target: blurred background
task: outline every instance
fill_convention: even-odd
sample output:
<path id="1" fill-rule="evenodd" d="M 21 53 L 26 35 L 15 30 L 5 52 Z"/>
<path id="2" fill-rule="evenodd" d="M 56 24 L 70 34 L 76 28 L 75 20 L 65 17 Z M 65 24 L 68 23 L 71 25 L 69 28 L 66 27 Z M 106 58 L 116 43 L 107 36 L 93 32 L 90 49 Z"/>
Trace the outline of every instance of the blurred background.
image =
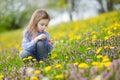
<path id="1" fill-rule="evenodd" d="M 36 9 L 46 9 L 51 18 L 51 20 L 49 26 L 51 26 L 62 23 L 62 22 L 73 21 L 84 19 L 85 19 L 99 15 L 99 14 L 109 12 L 115 10 L 120 10 L 120 0 L 0 0 L 0 33 L 11 30 L 14 30 L 25 27 L 27 25 L 32 14 Z"/>

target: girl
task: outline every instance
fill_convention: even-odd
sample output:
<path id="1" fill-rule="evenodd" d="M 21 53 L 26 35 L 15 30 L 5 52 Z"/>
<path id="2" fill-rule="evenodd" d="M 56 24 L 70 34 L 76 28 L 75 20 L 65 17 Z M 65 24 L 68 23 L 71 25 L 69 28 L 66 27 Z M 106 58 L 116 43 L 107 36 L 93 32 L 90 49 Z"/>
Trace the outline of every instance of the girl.
<path id="1" fill-rule="evenodd" d="M 54 44 L 52 40 L 51 40 L 49 35 L 47 31 L 44 29 L 46 29 L 48 24 L 50 20 L 50 18 L 46 11 L 44 10 L 36 10 L 33 14 L 27 27 L 26 28 L 23 33 L 23 41 L 22 43 L 23 51 L 20 52 L 19 57 L 22 59 L 29 56 L 33 56 L 32 57 L 37 59 L 37 61 L 41 60 L 42 59 L 46 59 L 48 55 L 48 53 L 52 51 L 53 47 L 53 43 Z"/>

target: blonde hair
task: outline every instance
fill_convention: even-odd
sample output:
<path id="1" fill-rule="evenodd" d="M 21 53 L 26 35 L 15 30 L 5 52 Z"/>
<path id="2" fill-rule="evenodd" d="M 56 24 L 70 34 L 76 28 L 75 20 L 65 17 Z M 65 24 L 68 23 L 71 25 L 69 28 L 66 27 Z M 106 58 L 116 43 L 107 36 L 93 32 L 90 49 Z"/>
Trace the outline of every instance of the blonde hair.
<path id="1" fill-rule="evenodd" d="M 38 32 L 37 27 L 38 22 L 42 19 L 46 19 L 50 20 L 50 18 L 48 14 L 45 10 L 37 9 L 33 14 L 31 17 L 31 18 L 27 27 L 26 26 L 27 33 L 31 35 L 32 37 L 30 38 L 34 39 L 37 35 L 37 30 Z"/>

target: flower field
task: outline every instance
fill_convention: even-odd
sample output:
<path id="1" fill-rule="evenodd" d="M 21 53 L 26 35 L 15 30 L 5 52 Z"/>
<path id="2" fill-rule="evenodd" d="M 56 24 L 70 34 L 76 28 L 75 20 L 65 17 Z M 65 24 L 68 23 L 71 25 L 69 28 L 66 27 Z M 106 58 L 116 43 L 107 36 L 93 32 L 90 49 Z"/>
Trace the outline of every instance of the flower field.
<path id="1" fill-rule="evenodd" d="M 0 80 L 4 80 L 2 79 L 9 80 L 120 80 L 120 11 L 116 11 L 108 13 L 102 14 L 96 17 L 85 20 L 81 20 L 73 22 L 69 22 L 60 24 L 53 27 L 50 27 L 47 29 L 55 43 L 53 51 L 50 54 L 46 60 L 40 61 L 36 64 L 36 59 L 35 59 L 30 56 L 26 58 L 24 58 L 22 62 L 19 57 L 19 53 L 22 49 L 21 47 L 22 37 L 22 33 L 23 29 L 22 29 L 15 31 L 8 32 L 0 34 Z"/>

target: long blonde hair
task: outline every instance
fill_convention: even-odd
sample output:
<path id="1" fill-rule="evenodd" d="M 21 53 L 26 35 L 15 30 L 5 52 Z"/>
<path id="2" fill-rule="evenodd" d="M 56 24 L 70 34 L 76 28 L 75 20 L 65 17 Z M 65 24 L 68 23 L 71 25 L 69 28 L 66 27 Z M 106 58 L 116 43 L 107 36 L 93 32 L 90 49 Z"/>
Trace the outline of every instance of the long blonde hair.
<path id="1" fill-rule="evenodd" d="M 27 27 L 26 28 L 28 34 L 32 35 L 32 37 L 30 38 L 34 39 L 37 35 L 38 29 L 37 31 L 37 26 L 38 22 L 42 19 L 46 19 L 50 20 L 50 18 L 46 11 L 45 10 L 37 9 L 33 14 L 31 17 L 31 18 Z"/>

